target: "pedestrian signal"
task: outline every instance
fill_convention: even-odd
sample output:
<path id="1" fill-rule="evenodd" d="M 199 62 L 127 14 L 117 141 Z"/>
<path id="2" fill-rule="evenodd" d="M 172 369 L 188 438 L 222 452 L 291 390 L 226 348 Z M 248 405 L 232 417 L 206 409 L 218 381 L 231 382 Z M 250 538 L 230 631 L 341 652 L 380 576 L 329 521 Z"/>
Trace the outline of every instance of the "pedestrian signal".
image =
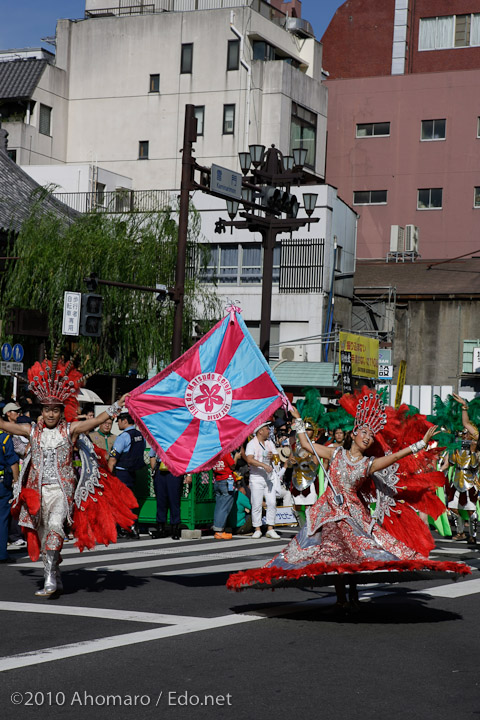
<path id="1" fill-rule="evenodd" d="M 103 300 L 102 296 L 97 294 L 82 294 L 82 301 L 80 327 L 80 335 L 88 337 L 100 337 L 102 329 L 102 322 Z"/>

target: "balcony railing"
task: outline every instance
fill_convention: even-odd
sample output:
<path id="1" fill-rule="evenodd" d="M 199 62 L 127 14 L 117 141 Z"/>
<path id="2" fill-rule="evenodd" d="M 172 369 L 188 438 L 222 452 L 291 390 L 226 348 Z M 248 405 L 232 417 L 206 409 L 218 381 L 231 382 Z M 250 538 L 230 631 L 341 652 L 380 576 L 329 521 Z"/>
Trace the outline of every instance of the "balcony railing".
<path id="1" fill-rule="evenodd" d="M 118 0 L 118 4 L 103 8 L 92 8 L 85 11 L 85 18 L 129 15 L 152 14 L 167 12 L 183 12 L 199 10 L 228 9 L 238 7 L 250 7 L 263 16 L 271 20 L 286 18 L 286 14 L 273 6 L 265 0 L 144 0 Z"/>
<path id="2" fill-rule="evenodd" d="M 112 214 L 157 212 L 176 204 L 176 198 L 178 194 L 170 190 L 131 190 L 122 188 L 114 191 L 62 193 L 54 193 L 54 197 L 80 213 L 97 212 Z"/>

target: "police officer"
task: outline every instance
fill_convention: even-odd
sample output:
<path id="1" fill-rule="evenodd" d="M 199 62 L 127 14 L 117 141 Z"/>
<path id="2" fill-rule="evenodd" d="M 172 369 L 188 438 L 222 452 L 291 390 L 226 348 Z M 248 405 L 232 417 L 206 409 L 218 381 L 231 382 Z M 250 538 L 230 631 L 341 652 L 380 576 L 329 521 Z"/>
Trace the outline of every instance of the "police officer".
<path id="1" fill-rule="evenodd" d="M 14 562 L 14 560 L 7 555 L 8 529 L 11 505 L 10 504 L 13 495 L 12 488 L 12 483 L 18 480 L 19 459 L 13 448 L 13 442 L 11 436 L 4 432 L 0 432 L 0 563 Z"/>
<path id="2" fill-rule="evenodd" d="M 128 412 L 121 412 L 117 419 L 118 426 L 121 432 L 115 441 L 108 462 L 109 470 L 129 488 L 133 492 L 136 476 L 136 471 L 145 466 L 144 455 L 146 445 L 145 441 L 141 433 L 136 429 L 132 418 Z M 130 534 L 138 539 L 139 535 L 137 524 L 135 524 Z"/>

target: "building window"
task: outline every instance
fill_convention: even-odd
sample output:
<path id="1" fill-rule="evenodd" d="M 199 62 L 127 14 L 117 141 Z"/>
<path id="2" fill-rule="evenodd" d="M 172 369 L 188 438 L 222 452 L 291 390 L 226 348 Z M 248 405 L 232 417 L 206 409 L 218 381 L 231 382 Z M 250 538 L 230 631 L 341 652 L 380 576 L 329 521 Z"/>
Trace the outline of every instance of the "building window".
<path id="1" fill-rule="evenodd" d="M 356 124 L 356 138 L 371 137 L 384 137 L 390 135 L 390 122 L 384 122 L 380 123 L 376 123 Z"/>
<path id="2" fill-rule="evenodd" d="M 420 19 L 419 32 L 419 50 L 435 50 L 476 46 L 480 46 L 480 13 L 473 13 L 461 15 L 450 15 L 446 16 Z"/>
<path id="3" fill-rule="evenodd" d="M 219 259 L 220 257 L 218 277 L 220 283 L 238 283 L 239 249 L 237 245 L 230 246 L 224 246 L 220 248 Z"/>
<path id="4" fill-rule="evenodd" d="M 187 44 L 182 44 L 181 49 L 181 68 L 180 72 L 183 74 L 192 74 L 193 54 L 193 43 L 189 43 Z"/>
<path id="5" fill-rule="evenodd" d="M 148 159 L 149 155 L 149 141 L 139 141 L 139 144 L 138 159 L 143 160 L 144 160 Z"/>
<path id="6" fill-rule="evenodd" d="M 40 104 L 39 115 L 39 133 L 50 136 L 51 134 L 51 118 L 52 108 L 42 104 Z"/>
<path id="7" fill-rule="evenodd" d="M 263 275 L 263 250 L 260 243 L 244 243 L 240 244 L 230 243 L 221 245 L 209 244 L 207 248 L 208 252 L 207 261 L 204 267 L 200 268 L 199 274 L 201 282 L 217 282 L 221 284 L 254 284 L 261 285 Z M 280 273 L 281 247 L 279 242 L 274 248 L 272 282 L 278 285 Z"/>
<path id="8" fill-rule="evenodd" d="M 417 210 L 434 209 L 442 209 L 443 193 L 443 188 L 431 188 L 429 189 L 418 189 L 417 206 Z"/>
<path id="9" fill-rule="evenodd" d="M 17 150 L 15 149 L 9 149 L 11 150 L 7 150 L 7 154 L 10 159 L 14 162 L 18 161 L 17 160 Z"/>
<path id="10" fill-rule="evenodd" d="M 387 204 L 387 190 L 373 190 L 371 191 L 354 191 L 353 196 L 353 201 L 354 205 L 372 205 Z"/>
<path id="11" fill-rule="evenodd" d="M 224 105 L 223 114 L 223 134 L 234 134 L 235 120 L 235 104 L 228 104 Z"/>
<path id="12" fill-rule="evenodd" d="M 260 284 L 262 280 L 262 248 L 259 244 L 253 245 L 255 244 L 248 245 L 246 244 L 242 246 L 241 283 L 256 283 Z"/>
<path id="13" fill-rule="evenodd" d="M 236 39 L 228 41 L 227 58 L 227 71 L 237 70 L 239 69 L 240 51 L 240 41 Z"/>
<path id="14" fill-rule="evenodd" d="M 478 117 L 477 120 L 477 138 L 480 138 L 480 117 Z"/>
<path id="15" fill-rule="evenodd" d="M 294 102 L 292 104 L 290 155 L 295 148 L 305 148 L 308 150 L 305 165 L 311 168 L 315 168 L 316 146 L 317 120 L 316 114 Z"/>
<path id="16" fill-rule="evenodd" d="M 476 208 L 480 208 L 480 186 L 474 188 L 474 207 Z"/>
<path id="17" fill-rule="evenodd" d="M 436 120 L 423 120 L 421 123 L 421 141 L 429 141 L 444 140 L 446 137 L 446 119 L 438 119 Z"/>
<path id="18" fill-rule="evenodd" d="M 150 74 L 150 78 L 149 91 L 151 93 L 159 93 L 160 89 L 160 75 L 158 74 Z"/>
<path id="19" fill-rule="evenodd" d="M 197 136 L 204 136 L 204 124 L 205 110 L 205 106 L 195 106 L 194 111 L 194 115 L 197 120 Z"/>

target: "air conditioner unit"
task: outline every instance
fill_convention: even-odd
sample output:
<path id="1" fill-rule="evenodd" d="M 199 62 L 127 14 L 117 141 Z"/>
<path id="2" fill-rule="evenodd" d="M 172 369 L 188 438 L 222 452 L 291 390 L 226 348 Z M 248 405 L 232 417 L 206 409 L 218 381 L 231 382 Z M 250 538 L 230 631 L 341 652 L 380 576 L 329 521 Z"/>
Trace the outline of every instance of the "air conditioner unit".
<path id="1" fill-rule="evenodd" d="M 419 229 L 416 225 L 409 224 L 405 226 L 405 252 L 413 252 L 418 253 L 419 237 Z"/>
<path id="2" fill-rule="evenodd" d="M 291 361 L 305 361 L 305 351 L 303 346 L 299 345 L 293 346 L 284 346 L 280 348 L 280 360 Z"/>
<path id="3" fill-rule="evenodd" d="M 404 252 L 405 248 L 405 230 L 402 226 L 396 225 L 391 225 L 390 246 L 390 252 Z"/>

